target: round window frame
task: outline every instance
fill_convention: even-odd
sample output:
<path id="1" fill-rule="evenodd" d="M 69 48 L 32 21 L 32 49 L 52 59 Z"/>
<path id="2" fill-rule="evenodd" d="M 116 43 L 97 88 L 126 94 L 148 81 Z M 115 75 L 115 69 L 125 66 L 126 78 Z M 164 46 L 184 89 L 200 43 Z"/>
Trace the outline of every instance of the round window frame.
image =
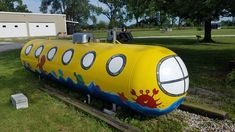
<path id="1" fill-rule="evenodd" d="M 94 51 L 90 51 L 86 53 L 85 53 L 82 58 L 80 62 L 81 63 L 81 67 L 85 70 L 87 70 L 91 68 L 94 63 L 96 59 L 96 52 Z M 88 67 L 84 66 L 83 61 L 86 55 L 90 54 L 91 52 L 94 56 L 93 60 L 92 61 L 92 62 Z"/>
<path id="2" fill-rule="evenodd" d="M 54 46 L 56 47 L 49 48 L 51 49 L 47 52 L 47 59 L 50 61 L 52 61 L 54 58 L 57 52 L 58 48 L 59 47 Z M 52 58 L 50 59 L 48 55 L 49 55 L 49 52 L 53 49 L 55 48 L 56 50 Z"/>
<path id="3" fill-rule="evenodd" d="M 44 49 L 44 45 L 39 46 L 37 49 L 36 49 L 34 54 L 35 58 L 39 58 L 39 57 L 42 53 Z M 37 57 L 36 53 L 37 51 L 41 46 L 42 48 L 42 49 L 39 55 Z"/>
<path id="4" fill-rule="evenodd" d="M 33 47 L 33 44 L 30 44 L 30 45 L 26 47 L 25 51 L 25 55 L 28 56 L 30 53 Z M 30 47 L 31 45 L 31 47 L 28 53 L 26 53 L 27 48 Z"/>
<path id="5" fill-rule="evenodd" d="M 64 65 L 68 65 L 71 61 L 73 57 L 74 53 L 74 49 L 70 48 L 71 49 L 66 50 L 63 54 L 61 58 L 62 64 Z M 63 60 L 63 58 L 66 52 L 69 52 L 67 51 L 72 51 L 72 54 L 70 59 L 66 64 Z"/>
<path id="6" fill-rule="evenodd" d="M 125 55 L 123 54 L 118 54 L 116 55 L 112 55 L 114 56 L 110 57 L 106 64 L 106 71 L 107 71 L 109 75 L 114 76 L 118 76 L 124 69 L 126 65 L 127 59 Z M 121 68 L 118 72 L 114 73 L 111 72 L 109 68 L 109 65 L 112 60 L 113 59 L 117 57 L 121 57 L 123 60 L 123 64 Z"/>
<path id="7" fill-rule="evenodd" d="M 189 78 L 189 75 L 185 76 L 185 74 L 182 68 L 182 67 L 176 58 L 176 57 L 180 57 L 177 55 L 170 55 L 172 56 L 163 57 L 165 58 L 161 59 L 157 65 L 156 71 L 157 70 L 156 80 L 159 87 L 165 94 L 173 97 L 176 97 L 184 95 L 186 93 L 185 89 L 186 91 L 186 79 Z M 160 72 L 159 72 L 161 64 L 166 60 L 172 58 L 174 58 L 179 66 L 183 75 L 183 78 L 175 79 L 177 80 L 172 80 L 164 82 L 160 82 Z M 165 88 L 161 85 L 163 84 L 167 84 L 176 82 L 180 82 L 178 81 L 183 81 L 184 83 L 184 92 L 180 94 L 173 94 L 165 90 Z"/>

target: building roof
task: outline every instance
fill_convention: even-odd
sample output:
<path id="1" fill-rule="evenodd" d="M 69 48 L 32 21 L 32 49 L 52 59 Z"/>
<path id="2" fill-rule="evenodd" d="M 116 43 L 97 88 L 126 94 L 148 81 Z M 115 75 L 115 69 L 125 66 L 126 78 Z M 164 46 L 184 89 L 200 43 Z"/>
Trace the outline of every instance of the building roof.
<path id="1" fill-rule="evenodd" d="M 43 15 L 54 16 L 66 16 L 66 14 L 51 14 L 37 13 L 32 13 L 18 12 L 6 12 L 0 11 L 0 14 L 7 14 L 20 15 L 40 15 L 45 16 Z"/>
<path id="2" fill-rule="evenodd" d="M 80 22 L 74 21 L 66 20 L 67 24 L 68 23 L 78 24 Z"/>

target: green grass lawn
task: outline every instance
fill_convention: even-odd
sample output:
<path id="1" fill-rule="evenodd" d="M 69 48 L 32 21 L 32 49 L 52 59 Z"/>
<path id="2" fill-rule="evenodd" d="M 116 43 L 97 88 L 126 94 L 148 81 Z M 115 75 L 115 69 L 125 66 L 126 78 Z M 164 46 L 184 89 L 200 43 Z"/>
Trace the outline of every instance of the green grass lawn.
<path id="1" fill-rule="evenodd" d="M 43 92 L 38 89 L 41 85 L 38 79 L 35 75 L 31 73 L 26 71 L 23 67 L 20 62 L 19 55 L 20 52 L 17 50 L 12 50 L 14 51 L 0 53 L 0 109 L 0 131 L 4 132 L 9 131 L 47 131 L 109 131 L 114 130 L 105 123 L 98 120 L 91 116 L 75 110 L 73 107 L 70 107 L 59 101 L 49 96 Z M 19 92 L 23 92 L 28 97 L 29 101 L 29 109 L 17 110 L 11 105 L 10 96 Z"/>
<path id="2" fill-rule="evenodd" d="M 179 29 L 173 29 L 173 31 L 169 32 L 160 33 L 162 32 L 158 29 L 152 28 L 154 29 L 130 29 L 127 31 L 131 31 L 132 35 L 135 37 L 153 36 L 176 36 L 195 35 L 204 35 L 204 31 L 199 31 L 195 28 L 185 29 L 177 30 Z M 28 41 L 28 40 L 37 38 L 42 39 L 48 39 L 48 37 L 34 37 L 32 38 L 16 38 L 10 39 L 12 38 L 4 39 L 0 39 L 0 42 L 16 42 L 23 43 Z M 212 35 L 235 35 L 235 29 L 218 29 L 220 30 L 215 29 L 213 30 L 212 31 Z M 96 38 L 107 38 L 107 30 L 99 30 L 91 31 L 87 30 L 89 31 L 83 31 L 86 32 L 92 33 L 94 34 Z M 52 39 L 56 39 L 56 37 L 49 37 Z M 68 39 L 71 39 L 71 37 L 68 37 Z"/>
<path id="3" fill-rule="evenodd" d="M 134 30 L 130 29 L 129 31 L 131 31 L 134 37 L 145 36 L 167 36 L 171 35 L 175 36 L 192 35 L 203 35 L 204 33 L 204 31 L 199 31 L 196 29 L 188 29 L 176 30 L 172 29 L 174 30 L 172 32 L 168 32 L 160 33 L 162 32 L 158 29 L 153 29 L 147 30 L 149 29 L 139 30 Z M 217 30 L 212 30 L 212 35 L 235 35 L 235 29 L 221 29 L 219 30 L 215 29 Z M 105 31 L 103 30 L 99 30 L 101 31 L 93 31 L 92 33 L 98 38 L 105 38 L 107 37 L 107 33 L 106 29 Z"/>
<path id="4" fill-rule="evenodd" d="M 204 31 L 199 31 L 195 29 L 185 29 L 183 30 L 174 30 L 170 32 L 167 32 L 161 33 L 160 30 L 148 31 L 133 31 L 133 36 L 137 36 L 135 37 L 142 36 L 172 36 L 170 35 L 174 36 L 178 36 L 182 35 L 180 36 L 189 35 L 204 35 Z M 221 30 L 215 29 L 217 30 L 212 30 L 212 35 L 231 35 L 231 34 L 235 35 L 235 29 L 219 29 Z"/>
<path id="5" fill-rule="evenodd" d="M 33 37 L 29 38 L 25 37 L 17 38 L 0 38 L 0 42 L 10 42 L 21 43 L 25 43 L 33 39 L 57 39 L 57 37 L 56 36 L 46 37 L 42 37 L 44 36 L 40 37 Z"/>
<path id="6" fill-rule="evenodd" d="M 0 122 L 0 131 L 29 131 L 33 130 L 44 131 L 110 131 L 114 130 L 106 124 L 92 117 L 74 109 L 38 90 L 39 87 L 41 87 L 40 83 L 35 75 L 24 70 L 23 66 L 20 63 L 18 50 L 14 50 L 12 51 L 0 53 Z M 190 98 L 185 101 L 201 104 L 209 107 L 213 107 L 227 111 L 233 117 L 235 117 L 235 86 L 227 84 L 228 75 L 231 71 L 228 68 L 228 61 L 235 58 L 235 37 L 217 37 L 213 39 L 217 42 L 213 44 L 199 43 L 198 44 L 195 38 L 168 38 L 146 39 L 136 39 L 130 43 L 134 44 L 157 45 L 166 47 L 177 53 L 184 61 L 188 69 L 190 78 L 190 88 L 192 89 L 198 87 L 218 93 L 218 96 L 212 96 L 206 97 L 202 95 L 189 92 L 189 96 Z M 125 122 L 140 128 L 145 131 L 182 131 L 185 125 L 177 116 L 174 112 L 167 115 L 153 118 L 144 118 L 127 111 L 123 113 L 119 113 L 117 117 Z M 15 110 L 10 102 L 10 95 L 19 92 L 23 92 L 29 99 L 30 108 L 21 110 Z M 179 32 L 182 35 L 188 32 L 187 36 L 197 32 L 190 30 Z M 235 34 L 235 31 L 228 29 L 226 30 L 219 30 L 227 34 Z M 220 34 L 222 33 L 215 31 L 214 34 Z M 141 35 L 140 31 L 137 32 Z M 157 34 L 158 31 L 154 32 Z"/>

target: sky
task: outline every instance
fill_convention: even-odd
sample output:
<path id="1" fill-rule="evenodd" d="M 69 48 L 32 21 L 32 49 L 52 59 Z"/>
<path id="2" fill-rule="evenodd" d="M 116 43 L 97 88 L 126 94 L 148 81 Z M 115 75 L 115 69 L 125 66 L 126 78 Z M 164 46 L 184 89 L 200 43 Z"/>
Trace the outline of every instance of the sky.
<path id="1" fill-rule="evenodd" d="M 41 0 L 23 0 L 24 4 L 26 4 L 29 10 L 33 12 L 34 13 L 40 13 L 40 12 L 39 8 L 41 3 Z M 101 7 L 105 9 L 106 7 L 107 9 L 106 5 L 105 5 L 101 3 L 97 0 L 90 0 L 90 3 L 99 7 Z M 97 16 L 97 22 L 99 22 L 101 20 L 106 22 L 110 21 L 105 17 L 107 16 L 101 15 L 99 16 Z M 232 18 L 230 17 L 223 17 L 225 18 L 221 18 L 220 21 L 223 20 L 232 20 Z M 125 23 L 128 25 L 135 23 L 135 21 L 132 21 L 130 22 Z M 91 23 L 90 19 L 88 23 L 91 24 L 92 22 Z"/>

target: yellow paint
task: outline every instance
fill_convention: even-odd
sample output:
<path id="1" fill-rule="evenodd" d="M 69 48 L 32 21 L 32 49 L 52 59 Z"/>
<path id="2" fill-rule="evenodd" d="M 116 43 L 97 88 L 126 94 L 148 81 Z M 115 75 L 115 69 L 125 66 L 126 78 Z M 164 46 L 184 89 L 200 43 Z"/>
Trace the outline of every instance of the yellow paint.
<path id="1" fill-rule="evenodd" d="M 21 60 L 29 63 L 33 70 L 35 70 L 38 63 L 38 59 L 34 55 L 35 51 L 39 46 L 44 45 L 44 49 L 42 53 L 39 58 L 43 55 L 47 56 L 47 52 L 54 46 L 58 47 L 57 53 L 51 62 L 47 60 L 43 68 L 47 72 L 55 71 L 58 75 L 58 69 L 62 70 L 64 74 L 64 77 L 69 77 L 76 81 L 76 79 L 74 76 L 74 72 L 82 76 L 86 84 L 93 82 L 100 86 L 101 90 L 107 92 L 115 94 L 121 93 L 123 92 L 125 96 L 128 100 L 133 101 L 136 97 L 131 94 L 131 90 L 134 89 L 137 95 L 140 95 L 139 91 L 142 90 L 144 91 L 149 90 L 150 91 L 149 95 L 152 95 L 152 91 L 155 87 L 158 91 L 159 89 L 159 94 L 155 95 L 154 99 L 160 98 L 159 102 L 163 103 L 158 107 L 161 109 L 167 108 L 169 106 L 179 99 L 185 96 L 186 94 L 179 96 L 174 97 L 166 94 L 159 88 L 156 75 L 157 73 L 157 66 L 160 60 L 165 57 L 175 55 L 175 53 L 165 48 L 157 46 L 134 45 L 120 44 L 94 43 L 84 44 L 74 44 L 70 41 L 66 40 L 32 40 L 25 45 L 22 50 L 21 55 Z M 123 71 L 117 76 L 110 76 L 106 70 L 106 63 L 112 56 L 117 54 L 124 54 L 127 60 L 126 65 Z M 89 70 L 84 70 L 81 66 L 81 59 L 84 54 L 90 51 L 96 51 L 96 58 L 94 63 Z M 68 65 L 63 65 L 62 60 L 62 56 L 65 51 L 72 48 L 75 52 L 71 61 Z M 33 44 L 33 47 L 28 56 L 25 55 L 25 48 L 31 44 Z"/>

